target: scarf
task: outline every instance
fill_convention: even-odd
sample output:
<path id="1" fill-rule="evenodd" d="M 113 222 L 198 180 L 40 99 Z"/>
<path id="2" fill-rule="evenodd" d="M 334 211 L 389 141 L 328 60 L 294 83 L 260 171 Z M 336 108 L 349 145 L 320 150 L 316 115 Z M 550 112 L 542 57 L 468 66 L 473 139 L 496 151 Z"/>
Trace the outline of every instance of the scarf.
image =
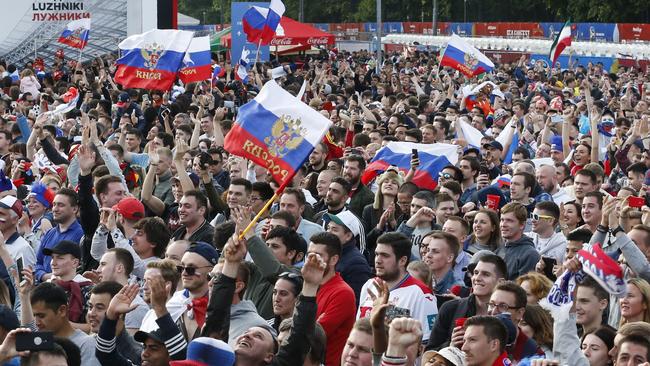
<path id="1" fill-rule="evenodd" d="M 191 314 L 196 321 L 200 330 L 203 326 L 205 321 L 208 303 L 208 295 L 202 297 L 191 300 L 191 303 L 187 304 L 187 310 L 191 312 L 187 315 Z"/>
<path id="2" fill-rule="evenodd" d="M 85 301 L 81 292 L 81 287 L 84 286 L 92 285 L 92 282 L 88 281 L 80 282 L 71 281 L 55 280 L 54 283 L 59 286 L 63 288 L 69 296 L 68 307 L 68 318 L 70 321 L 79 323 L 84 322 L 83 315 L 83 309 Z"/>

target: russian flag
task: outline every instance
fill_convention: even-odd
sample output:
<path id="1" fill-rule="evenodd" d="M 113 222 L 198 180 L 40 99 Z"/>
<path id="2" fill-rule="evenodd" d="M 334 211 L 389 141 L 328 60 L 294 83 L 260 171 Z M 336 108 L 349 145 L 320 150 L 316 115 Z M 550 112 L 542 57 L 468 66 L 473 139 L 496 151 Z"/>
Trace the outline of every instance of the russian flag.
<path id="1" fill-rule="evenodd" d="M 271 80 L 264 85 L 260 92 L 253 100 L 239 108 L 237 119 L 232 128 L 225 138 L 224 147 L 229 153 L 246 158 L 267 169 L 282 188 L 290 181 L 295 173 L 303 164 L 316 145 L 322 141 L 323 137 L 332 124 L 330 120 L 296 98 L 278 85 L 275 81 Z"/>
<path id="2" fill-rule="evenodd" d="M 465 118 L 461 118 L 458 120 L 460 129 L 460 134 L 463 136 L 457 136 L 460 138 L 464 138 L 469 145 L 481 149 L 481 141 L 484 136 L 480 131 L 465 121 Z"/>
<path id="3" fill-rule="evenodd" d="M 245 85 L 248 81 L 248 69 L 247 71 L 248 63 L 248 58 L 249 52 L 246 48 L 242 48 L 242 53 L 240 59 L 237 64 L 236 77 L 237 79 L 242 81 Z"/>
<path id="4" fill-rule="evenodd" d="M 211 78 L 211 58 L 209 36 L 193 38 L 183 59 L 183 66 L 179 71 L 179 79 L 185 84 L 192 82 L 207 80 Z"/>
<path id="5" fill-rule="evenodd" d="M 247 36 L 247 41 L 251 43 L 256 43 L 260 42 L 261 45 L 268 45 L 275 34 L 276 30 L 285 11 L 285 6 L 281 0 L 271 0 L 269 8 L 253 6 L 244 13 L 242 20 L 243 29 Z"/>
<path id="6" fill-rule="evenodd" d="M 117 61 L 118 68 L 114 76 L 115 81 L 128 88 L 135 88 L 152 89 L 166 91 L 170 90 L 175 80 L 179 69 L 193 37 L 193 32 L 174 30 L 160 30 L 156 29 L 144 33 L 128 37 L 119 44 L 120 51 L 122 56 Z"/>
<path id="7" fill-rule="evenodd" d="M 410 168 L 410 162 L 413 149 L 417 149 L 420 164 L 415 173 L 413 181 L 419 188 L 434 189 L 437 185 L 438 173 L 445 167 L 449 165 L 455 165 L 458 161 L 458 145 L 438 143 L 432 144 L 422 144 L 407 142 L 389 142 L 386 146 L 379 150 L 371 162 L 366 168 L 361 180 L 366 185 L 390 166 L 395 166 L 402 171 L 407 172 Z"/>
<path id="8" fill-rule="evenodd" d="M 493 62 L 486 56 L 473 46 L 468 43 L 456 34 L 452 34 L 441 60 L 441 66 L 448 66 L 460 71 L 468 77 L 472 77 L 492 70 L 494 66 Z"/>
<path id="9" fill-rule="evenodd" d="M 495 140 L 499 142 L 504 147 L 510 144 L 508 149 L 502 162 L 509 165 L 512 161 L 512 157 L 519 144 L 519 135 L 518 122 L 516 118 L 511 118 L 510 120 Z"/>
<path id="10" fill-rule="evenodd" d="M 79 94 L 77 89 L 71 86 L 68 91 L 62 96 L 63 103 L 56 106 L 54 110 L 46 112 L 44 114 L 53 114 L 53 115 L 66 113 L 75 108 L 79 99 Z"/>
<path id="11" fill-rule="evenodd" d="M 74 20 L 67 24 L 66 27 L 61 34 L 58 40 L 59 42 L 67 45 L 74 48 L 83 49 L 88 42 L 91 26 L 91 18 L 84 18 L 82 19 Z"/>

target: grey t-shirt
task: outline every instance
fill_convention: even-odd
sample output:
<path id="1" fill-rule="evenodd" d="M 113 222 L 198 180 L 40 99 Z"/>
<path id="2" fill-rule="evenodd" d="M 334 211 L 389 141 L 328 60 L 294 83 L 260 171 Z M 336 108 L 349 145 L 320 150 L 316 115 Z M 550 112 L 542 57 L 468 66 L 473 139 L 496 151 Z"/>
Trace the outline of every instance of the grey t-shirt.
<path id="1" fill-rule="evenodd" d="M 125 327 L 128 329 L 134 329 L 138 330 L 140 328 L 142 321 L 149 310 L 149 307 L 139 294 L 137 295 L 133 301 L 133 303 L 138 305 L 136 309 L 126 314 L 125 319 Z"/>
<path id="2" fill-rule="evenodd" d="M 99 362 L 95 356 L 95 352 L 96 346 L 95 338 L 76 328 L 74 332 L 69 338 L 72 342 L 79 347 L 81 355 L 81 365 L 86 366 L 101 366 L 100 362 Z"/>

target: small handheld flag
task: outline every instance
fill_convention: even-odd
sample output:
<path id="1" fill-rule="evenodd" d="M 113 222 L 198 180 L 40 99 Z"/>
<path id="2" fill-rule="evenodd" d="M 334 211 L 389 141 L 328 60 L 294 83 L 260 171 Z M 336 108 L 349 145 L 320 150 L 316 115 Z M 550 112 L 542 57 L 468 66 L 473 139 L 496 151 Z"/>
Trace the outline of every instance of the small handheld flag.
<path id="1" fill-rule="evenodd" d="M 248 81 L 248 69 L 247 71 L 248 63 L 248 56 L 250 52 L 248 49 L 244 48 L 242 51 L 241 57 L 237 65 L 236 75 L 237 79 L 241 80 L 245 85 Z"/>
<path id="2" fill-rule="evenodd" d="M 84 18 L 82 19 L 74 20 L 66 25 L 66 27 L 61 34 L 58 40 L 59 42 L 67 45 L 74 48 L 83 49 L 88 42 L 91 26 L 91 18 Z"/>
<path id="3" fill-rule="evenodd" d="M 468 77 L 472 77 L 492 70 L 494 66 L 493 62 L 486 56 L 473 46 L 468 43 L 456 34 L 453 33 L 442 56 L 440 66 L 449 66 L 459 71 Z"/>
<path id="4" fill-rule="evenodd" d="M 549 58 L 552 62 L 551 63 L 551 68 L 553 68 L 556 62 L 560 55 L 566 47 L 570 46 L 572 41 L 571 36 L 571 24 L 568 20 L 564 25 L 554 41 L 549 52 Z"/>
<path id="5" fill-rule="evenodd" d="M 285 6 L 281 0 L 271 0 L 269 8 L 253 6 L 244 13 L 242 20 L 243 29 L 247 36 L 247 41 L 251 43 L 259 43 L 262 45 L 267 45 L 271 42 L 285 10 Z"/>
<path id="6" fill-rule="evenodd" d="M 171 89 L 193 36 L 193 32 L 174 30 L 160 30 L 156 29 L 144 33 L 131 36 L 121 42 L 119 46 L 122 57 L 117 60 L 118 69 L 115 74 L 114 80 L 126 87 L 135 88 L 151 89 L 167 91 Z"/>
<path id="7" fill-rule="evenodd" d="M 185 84 L 192 82 L 202 81 L 210 79 L 211 71 L 211 59 L 209 37 L 201 37 L 193 38 L 183 59 L 183 66 L 179 71 L 179 79 Z"/>

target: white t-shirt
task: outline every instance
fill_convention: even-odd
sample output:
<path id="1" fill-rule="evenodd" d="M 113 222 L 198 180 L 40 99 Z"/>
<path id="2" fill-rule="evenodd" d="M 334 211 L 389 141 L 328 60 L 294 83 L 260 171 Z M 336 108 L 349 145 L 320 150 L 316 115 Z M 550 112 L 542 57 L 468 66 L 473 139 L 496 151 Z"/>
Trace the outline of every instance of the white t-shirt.
<path id="1" fill-rule="evenodd" d="M 438 313 L 438 311 L 436 299 L 432 292 L 424 283 L 409 275 L 407 275 L 400 283 L 390 290 L 389 301 L 400 313 L 404 314 L 407 309 L 411 318 L 419 320 L 422 324 L 423 342 L 428 341 L 432 328 Z M 357 314 L 357 318 L 369 317 L 372 309 L 373 301 L 368 292 L 373 286 L 374 278 L 370 278 L 363 286 L 360 293 L 360 305 Z"/>

